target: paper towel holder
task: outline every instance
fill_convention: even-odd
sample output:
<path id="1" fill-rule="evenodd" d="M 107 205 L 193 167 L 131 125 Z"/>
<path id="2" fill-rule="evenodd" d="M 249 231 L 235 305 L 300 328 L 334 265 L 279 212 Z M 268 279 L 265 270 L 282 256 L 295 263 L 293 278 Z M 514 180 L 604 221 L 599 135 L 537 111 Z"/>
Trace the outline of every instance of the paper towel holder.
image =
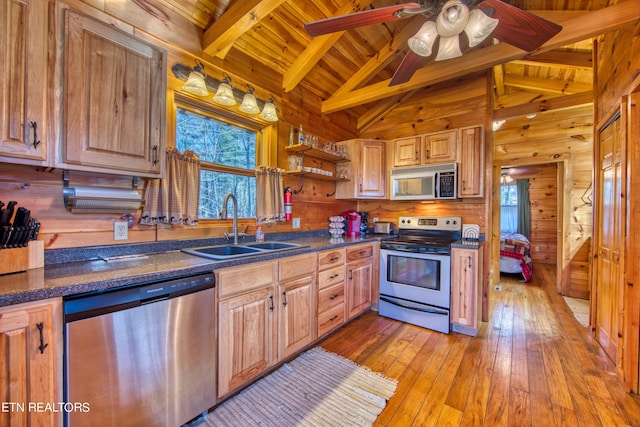
<path id="1" fill-rule="evenodd" d="M 63 199 L 65 207 L 73 213 L 102 213 L 106 212 L 123 213 L 127 213 L 136 211 L 142 208 L 144 201 L 136 189 L 138 180 L 137 176 L 133 178 L 131 189 L 100 187 L 69 187 L 70 174 L 67 169 L 63 173 Z"/>

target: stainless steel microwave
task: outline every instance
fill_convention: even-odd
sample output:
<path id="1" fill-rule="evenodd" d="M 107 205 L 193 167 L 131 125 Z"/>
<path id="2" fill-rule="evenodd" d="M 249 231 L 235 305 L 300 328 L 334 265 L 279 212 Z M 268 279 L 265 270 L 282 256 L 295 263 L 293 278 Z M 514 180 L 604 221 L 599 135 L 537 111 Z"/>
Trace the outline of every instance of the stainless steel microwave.
<path id="1" fill-rule="evenodd" d="M 414 167 L 391 169 L 390 176 L 391 200 L 419 200 L 454 199 L 457 197 L 457 163 L 442 164 Z"/>

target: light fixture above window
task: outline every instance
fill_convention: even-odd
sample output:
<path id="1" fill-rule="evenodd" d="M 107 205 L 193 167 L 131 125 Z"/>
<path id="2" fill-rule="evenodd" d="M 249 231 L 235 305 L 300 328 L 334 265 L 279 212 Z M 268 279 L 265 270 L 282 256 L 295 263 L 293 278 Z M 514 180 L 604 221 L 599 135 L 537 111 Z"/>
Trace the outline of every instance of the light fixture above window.
<path id="1" fill-rule="evenodd" d="M 206 77 L 204 73 L 204 65 L 200 61 L 196 60 L 196 65 L 192 71 L 191 71 L 187 80 L 181 89 L 184 91 L 191 94 L 204 97 L 209 95 L 206 85 L 205 79 Z"/>
<path id="2" fill-rule="evenodd" d="M 273 97 L 269 97 L 271 98 L 265 103 L 262 111 L 259 117 L 266 121 L 275 122 L 279 120 L 276 109 L 275 104 Z"/>
<path id="3" fill-rule="evenodd" d="M 259 114 L 260 110 L 255 96 L 253 87 L 248 86 L 248 92 L 244 96 L 242 103 L 239 108 L 239 110 L 245 113 L 250 114 Z"/>
<path id="4" fill-rule="evenodd" d="M 231 106 L 235 105 L 237 102 L 234 96 L 233 92 L 233 88 L 231 85 L 231 79 L 227 76 L 225 76 L 223 81 L 220 84 L 213 98 L 213 101 L 220 105 Z"/>

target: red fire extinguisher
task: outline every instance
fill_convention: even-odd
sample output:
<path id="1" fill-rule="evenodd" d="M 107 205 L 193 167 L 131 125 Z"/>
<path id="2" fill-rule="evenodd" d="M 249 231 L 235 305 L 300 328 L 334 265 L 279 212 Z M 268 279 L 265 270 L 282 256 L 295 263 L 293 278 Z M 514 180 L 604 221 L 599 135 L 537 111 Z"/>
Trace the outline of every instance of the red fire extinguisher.
<path id="1" fill-rule="evenodd" d="M 284 205 L 285 217 L 286 221 L 288 221 L 292 220 L 292 191 L 290 187 L 286 187 L 285 189 L 284 196 Z"/>

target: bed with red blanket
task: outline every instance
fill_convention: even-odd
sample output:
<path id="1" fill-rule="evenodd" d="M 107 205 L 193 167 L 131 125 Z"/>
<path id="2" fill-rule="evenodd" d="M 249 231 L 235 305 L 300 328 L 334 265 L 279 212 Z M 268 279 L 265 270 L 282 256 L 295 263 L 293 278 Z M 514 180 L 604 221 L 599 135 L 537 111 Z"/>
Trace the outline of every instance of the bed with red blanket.
<path id="1" fill-rule="evenodd" d="M 525 282 L 530 281 L 532 276 L 532 269 L 531 246 L 529 241 L 524 235 L 515 233 L 505 233 L 501 233 L 500 248 L 500 271 L 507 273 L 521 273 Z"/>

